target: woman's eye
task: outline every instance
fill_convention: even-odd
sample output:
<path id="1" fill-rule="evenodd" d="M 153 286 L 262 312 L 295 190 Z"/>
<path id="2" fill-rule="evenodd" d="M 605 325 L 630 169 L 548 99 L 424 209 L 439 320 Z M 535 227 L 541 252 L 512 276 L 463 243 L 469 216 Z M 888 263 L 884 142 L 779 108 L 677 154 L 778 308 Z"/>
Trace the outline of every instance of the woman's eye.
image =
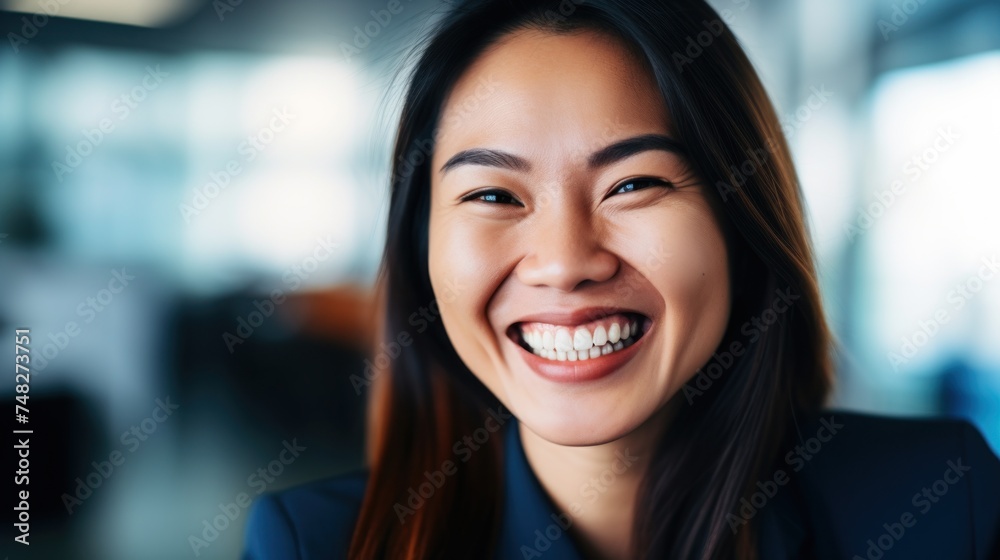
<path id="1" fill-rule="evenodd" d="M 513 204 L 519 206 L 523 206 L 518 200 L 511 195 L 505 192 L 497 190 L 489 190 L 485 191 L 480 191 L 466 196 L 462 201 L 477 200 L 491 204 Z"/>
<path id="2" fill-rule="evenodd" d="M 611 194 L 617 194 L 631 192 L 641 190 L 653 186 L 659 186 L 673 188 L 673 184 L 667 181 L 650 177 L 644 177 L 642 178 L 629 179 L 617 185 Z"/>

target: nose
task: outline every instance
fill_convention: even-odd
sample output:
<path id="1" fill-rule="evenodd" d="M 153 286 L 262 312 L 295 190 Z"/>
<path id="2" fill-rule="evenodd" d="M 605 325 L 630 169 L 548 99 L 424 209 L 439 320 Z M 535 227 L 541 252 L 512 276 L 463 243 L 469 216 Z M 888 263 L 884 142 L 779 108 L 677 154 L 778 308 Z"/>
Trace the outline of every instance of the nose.
<path id="1" fill-rule="evenodd" d="M 617 255 L 607 249 L 592 220 L 583 212 L 574 212 L 564 207 L 561 211 L 551 211 L 545 216 L 537 216 L 536 227 L 529 228 L 528 253 L 519 263 L 515 271 L 517 278 L 526 285 L 551 287 L 564 292 L 570 292 L 585 282 L 604 282 L 614 277 L 620 266 L 620 260 Z"/>

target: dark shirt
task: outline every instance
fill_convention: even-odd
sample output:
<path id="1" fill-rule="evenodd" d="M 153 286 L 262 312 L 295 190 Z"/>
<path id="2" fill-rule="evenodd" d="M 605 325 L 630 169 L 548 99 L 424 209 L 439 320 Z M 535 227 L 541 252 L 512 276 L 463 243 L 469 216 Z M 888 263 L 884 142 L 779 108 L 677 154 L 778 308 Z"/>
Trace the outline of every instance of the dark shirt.
<path id="1" fill-rule="evenodd" d="M 1000 560 L 1000 462 L 974 426 L 963 420 L 890 418 L 829 410 L 799 431 L 800 443 L 781 458 L 781 466 L 758 482 L 759 491 L 731 516 L 732 527 L 759 515 L 759 549 L 763 560 L 806 558 L 822 560 L 934 559 Z M 368 476 L 361 471 L 259 497 L 249 515 L 243 560 L 329 559 L 346 557 Z M 526 460 L 514 420 L 505 428 L 505 506 L 496 558 L 502 560 L 546 559 L 555 560 L 583 559 L 572 533 L 572 513 L 557 512 Z"/>

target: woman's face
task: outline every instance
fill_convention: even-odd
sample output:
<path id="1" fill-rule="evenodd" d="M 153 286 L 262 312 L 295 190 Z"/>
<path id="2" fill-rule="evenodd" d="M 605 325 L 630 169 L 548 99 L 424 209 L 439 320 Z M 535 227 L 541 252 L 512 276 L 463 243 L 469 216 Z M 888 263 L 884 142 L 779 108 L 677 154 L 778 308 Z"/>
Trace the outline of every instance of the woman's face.
<path id="1" fill-rule="evenodd" d="M 670 120 L 653 79 L 622 45 L 599 33 L 554 34 L 521 30 L 506 37 L 478 58 L 458 81 L 444 105 L 432 161 L 429 254 L 429 274 L 447 334 L 464 363 L 530 431 L 551 442 L 566 445 L 594 445 L 620 438 L 652 418 L 709 359 L 723 336 L 731 306 L 725 240 L 700 183 L 673 147 Z"/>

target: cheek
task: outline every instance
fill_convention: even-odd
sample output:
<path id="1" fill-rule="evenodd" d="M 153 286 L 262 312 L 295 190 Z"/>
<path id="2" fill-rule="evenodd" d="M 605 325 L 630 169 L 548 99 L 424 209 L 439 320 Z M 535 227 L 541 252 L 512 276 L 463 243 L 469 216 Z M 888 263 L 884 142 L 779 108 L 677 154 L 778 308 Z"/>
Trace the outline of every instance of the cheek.
<path id="1" fill-rule="evenodd" d="M 452 343 L 459 355 L 477 375 L 489 358 L 488 345 L 493 336 L 485 314 L 486 305 L 501 274 L 503 257 L 497 248 L 505 246 L 501 241 L 502 232 L 493 232 L 479 224 L 474 226 L 460 219 L 447 216 L 435 216 L 432 211 L 429 227 L 429 276 L 445 328 Z"/>
<path id="2" fill-rule="evenodd" d="M 725 241 L 721 231 L 705 203 L 688 203 L 661 211 L 651 211 L 630 220 L 619 229 L 628 232 L 620 244 L 625 247 L 632 265 L 655 286 L 663 298 L 669 302 L 689 301 L 693 303 L 702 300 L 704 296 L 726 296 L 721 292 L 728 292 L 728 262 Z"/>
<path id="3" fill-rule="evenodd" d="M 728 291 L 728 270 L 725 246 L 722 237 L 704 227 L 688 228 L 675 228 L 665 239 L 647 268 L 649 277 L 668 304 L 695 312 L 714 301 L 725 302 Z"/>
<path id="4" fill-rule="evenodd" d="M 725 240 L 716 222 L 706 208 L 695 208 L 671 213 L 669 217 L 660 216 L 654 221 L 648 221 L 640 231 L 648 232 L 633 237 L 641 251 L 632 257 L 640 259 L 636 266 L 659 294 L 664 305 L 658 337 L 673 365 L 669 369 L 684 377 L 683 382 L 708 360 L 721 340 L 728 322 L 730 309 L 728 261 Z"/>

